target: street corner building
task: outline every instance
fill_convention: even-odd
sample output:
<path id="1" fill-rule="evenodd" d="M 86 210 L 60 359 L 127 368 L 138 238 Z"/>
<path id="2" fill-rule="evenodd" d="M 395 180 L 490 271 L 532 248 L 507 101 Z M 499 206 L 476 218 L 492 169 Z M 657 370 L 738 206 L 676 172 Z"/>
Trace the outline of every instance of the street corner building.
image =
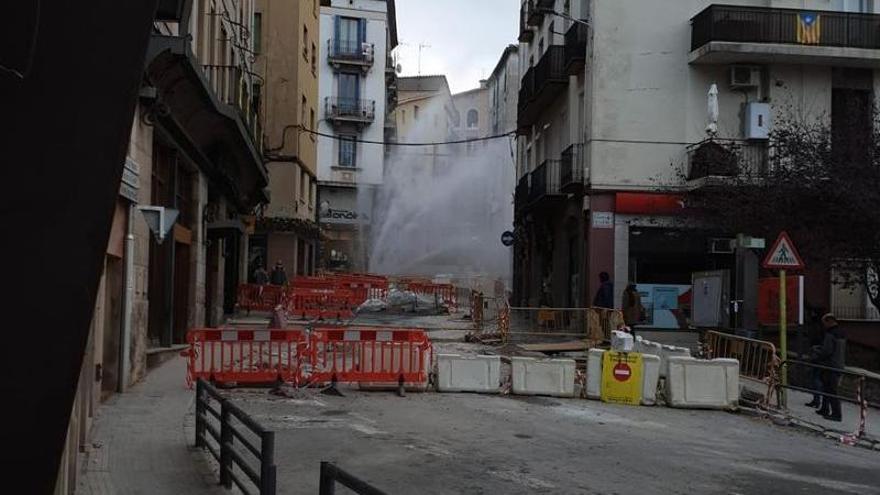
<path id="1" fill-rule="evenodd" d="M 740 175 L 759 176 L 768 169 L 772 123 L 795 114 L 823 120 L 840 139 L 847 120 L 866 119 L 877 96 L 878 38 L 859 27 L 878 23 L 877 3 L 844 0 L 796 2 L 770 1 L 708 2 L 665 2 L 662 9 L 647 7 L 643 1 L 525 0 L 521 2 L 518 56 L 514 56 L 521 72 L 517 98 L 517 184 L 515 192 L 514 304 L 530 306 L 589 307 L 600 285 L 599 273 L 608 273 L 613 284 L 614 306 L 620 307 L 626 285 L 636 284 L 647 312 L 645 326 L 675 329 L 682 323 L 673 310 L 687 318 L 693 280 L 711 274 L 723 280 L 720 290 L 728 297 L 701 322 L 706 325 L 757 326 L 757 300 L 741 292 L 742 287 L 756 284 L 760 272 L 754 246 L 734 233 L 700 222 L 687 210 L 680 194 L 713 186 Z M 852 295 L 829 281 L 827 266 L 806 287 L 807 299 L 831 308 L 843 300 L 868 309 L 864 293 Z M 715 123 L 707 110 L 707 97 L 715 84 Z M 740 322 L 728 303 L 737 300 Z"/>
<path id="2" fill-rule="evenodd" d="M 322 4 L 320 15 L 320 38 L 317 68 L 320 75 L 318 97 L 320 114 L 317 126 L 319 220 L 322 239 L 321 262 L 325 268 L 338 271 L 365 271 L 369 269 L 369 240 L 372 234 L 376 199 L 384 182 L 386 143 L 396 139 L 395 123 L 389 117 L 397 102 L 397 76 L 393 53 L 398 43 L 394 0 L 367 0 L 355 2 L 332 0 Z"/>

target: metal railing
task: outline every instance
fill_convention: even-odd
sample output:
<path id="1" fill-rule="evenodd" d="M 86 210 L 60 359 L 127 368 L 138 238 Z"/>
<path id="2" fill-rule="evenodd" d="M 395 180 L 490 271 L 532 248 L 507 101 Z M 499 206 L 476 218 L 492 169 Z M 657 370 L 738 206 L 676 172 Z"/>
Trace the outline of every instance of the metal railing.
<path id="1" fill-rule="evenodd" d="M 712 41 L 793 44 L 809 44 L 817 46 L 828 46 L 875 49 L 880 48 L 880 15 L 875 14 L 820 11 L 812 11 L 816 16 L 814 23 L 818 36 L 803 37 L 798 34 L 802 10 L 739 6 L 712 5 L 695 16 L 692 20 L 692 45 L 690 49 L 695 50 Z"/>
<path id="2" fill-rule="evenodd" d="M 523 3 L 527 5 L 527 14 L 526 21 L 528 25 L 532 26 L 539 27 L 543 19 L 544 15 L 544 11 L 538 8 L 536 4 L 536 0 L 527 0 Z"/>
<path id="3" fill-rule="evenodd" d="M 873 402 L 868 400 L 867 382 L 870 380 L 879 381 L 864 374 L 839 368 L 826 366 L 814 363 L 789 359 L 779 363 L 778 371 L 771 382 L 771 387 L 775 393 L 779 405 L 785 406 L 785 396 L 782 390 L 791 390 L 820 396 L 824 399 L 835 399 L 839 401 L 855 404 L 859 407 L 859 419 L 857 429 L 854 433 L 841 435 L 841 441 L 853 444 L 859 439 L 865 436 L 866 430 L 867 412 L 869 408 L 880 408 L 880 403 Z M 792 372 L 792 366 L 809 369 L 812 373 L 823 373 L 830 374 L 824 381 L 834 381 L 845 382 L 849 380 L 850 384 L 844 383 L 835 387 L 839 393 L 834 394 L 821 390 L 790 384 L 792 383 L 783 384 L 780 378 L 785 370 L 795 379 L 798 375 Z M 839 392 L 842 391 L 851 391 L 852 395 L 844 395 Z"/>
<path id="4" fill-rule="evenodd" d="M 245 494 L 275 495 L 276 491 L 276 467 L 274 461 L 274 432 L 267 430 L 239 408 L 221 395 L 214 387 L 200 378 L 196 384 L 196 404 L 195 447 L 207 449 L 220 465 L 220 484 L 229 490 L 234 483 Z M 237 474 L 235 467 L 258 489 L 254 493 L 248 483 Z M 257 468 L 252 466 L 247 457 L 253 458 L 259 464 Z M 245 448 L 244 452 L 237 450 L 236 445 L 241 445 Z M 211 404 L 219 402 L 219 410 Z M 259 441 L 257 447 L 254 437 Z"/>
<path id="5" fill-rule="evenodd" d="M 320 465 L 320 474 L 319 495 L 335 495 L 336 482 L 341 484 L 355 493 L 359 495 L 385 495 L 386 493 L 342 469 L 330 462 L 322 461 Z"/>
<path id="6" fill-rule="evenodd" d="M 245 73 L 239 65 L 203 65 L 202 68 L 210 86 L 220 102 L 235 108 L 250 133 L 253 140 L 259 151 L 262 152 L 262 139 L 263 133 L 262 124 L 258 109 L 254 107 L 245 77 Z"/>
<path id="7" fill-rule="evenodd" d="M 588 26 L 581 23 L 573 23 L 564 36 L 564 44 L 565 64 L 568 74 L 572 75 L 576 74 L 583 68 L 586 58 L 586 52 L 588 41 Z"/>
<path id="8" fill-rule="evenodd" d="M 707 354 L 709 359 L 720 358 L 738 359 L 739 363 L 741 376 L 767 382 L 775 373 L 779 363 L 779 359 L 774 344 L 760 340 L 747 338 L 715 331 L 707 331 L 705 341 Z"/>
<path id="9" fill-rule="evenodd" d="M 688 174 L 688 180 L 695 180 L 710 177 L 761 177 L 767 173 L 769 166 L 769 145 L 765 142 L 751 142 L 719 140 L 708 140 L 688 147 L 687 154 L 689 167 Z"/>
<path id="10" fill-rule="evenodd" d="M 328 60 L 335 62 L 348 62 L 360 64 L 372 64 L 374 60 L 374 44 L 363 42 L 358 40 L 336 39 L 332 38 L 328 40 Z"/>
<path id="11" fill-rule="evenodd" d="M 524 128 L 534 124 L 536 119 L 557 94 L 568 82 L 568 73 L 566 69 L 565 46 L 552 45 L 548 47 L 546 51 L 535 65 L 527 70 L 521 79 L 518 104 L 518 128 Z"/>
<path id="12" fill-rule="evenodd" d="M 561 178 L 561 190 L 566 191 L 570 190 L 574 191 L 584 184 L 584 180 L 585 176 L 582 157 L 583 157 L 583 148 L 582 144 L 572 144 L 563 151 L 560 156 Z"/>
<path id="13" fill-rule="evenodd" d="M 831 311 L 839 319 L 876 321 L 880 320 L 880 312 L 876 308 L 869 304 L 867 304 L 860 306 L 850 306 L 838 305 L 834 304 Z"/>
<path id="14" fill-rule="evenodd" d="M 333 120 L 337 119 L 344 120 L 351 120 L 363 122 L 372 122 L 375 118 L 375 100 L 366 100 L 353 98 L 339 97 L 325 97 L 325 110 L 326 118 Z"/>
<path id="15" fill-rule="evenodd" d="M 556 45 L 548 46 L 546 51 L 535 66 L 535 95 L 546 89 L 550 83 L 558 83 L 563 84 L 568 82 L 568 74 L 565 68 L 565 47 Z"/>
<path id="16" fill-rule="evenodd" d="M 561 164 L 560 160 L 545 160 L 531 173 L 531 184 L 529 192 L 529 200 L 532 202 L 538 201 L 548 196 L 561 195 L 560 185 L 561 179 Z"/>

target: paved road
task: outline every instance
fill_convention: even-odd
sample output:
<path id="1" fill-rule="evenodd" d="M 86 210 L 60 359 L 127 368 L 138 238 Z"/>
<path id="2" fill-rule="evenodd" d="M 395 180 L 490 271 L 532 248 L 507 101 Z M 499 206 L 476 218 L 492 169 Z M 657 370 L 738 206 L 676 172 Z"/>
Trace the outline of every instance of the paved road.
<path id="1" fill-rule="evenodd" d="M 426 393 L 399 398 L 389 393 L 351 391 L 341 398 L 301 390 L 296 398 L 279 398 L 262 391 L 233 391 L 230 395 L 268 427 L 276 430 L 279 493 L 317 494 L 319 461 L 330 460 L 392 494 L 435 493 L 511 494 L 516 493 L 682 493 L 748 494 L 753 493 L 842 493 L 863 494 L 880 493 L 880 452 L 845 446 L 830 440 L 751 417 L 723 412 L 616 406 L 586 400 Z"/>

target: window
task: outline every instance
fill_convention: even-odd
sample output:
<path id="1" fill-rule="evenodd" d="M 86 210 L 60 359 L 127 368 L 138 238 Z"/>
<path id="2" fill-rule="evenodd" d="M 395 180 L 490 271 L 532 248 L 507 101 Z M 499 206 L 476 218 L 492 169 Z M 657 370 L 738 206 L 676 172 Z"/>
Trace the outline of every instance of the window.
<path id="1" fill-rule="evenodd" d="M 340 136 L 338 143 L 339 145 L 339 154 L 338 161 L 340 167 L 346 167 L 355 168 L 357 165 L 356 136 Z"/>
<path id="2" fill-rule="evenodd" d="M 475 109 L 470 109 L 467 114 L 467 128 L 474 128 L 478 126 L 479 120 L 478 111 Z"/>
<path id="3" fill-rule="evenodd" d="M 304 124 L 306 120 L 307 99 L 305 95 L 302 95 L 301 106 L 301 118 L 299 124 Z"/>
<path id="4" fill-rule="evenodd" d="M 360 76 L 356 73 L 340 73 L 338 77 L 338 100 L 337 104 L 338 112 L 347 115 L 354 115 L 359 113 L 358 103 L 359 95 L 359 86 Z"/>
<path id="5" fill-rule="evenodd" d="M 365 25 L 365 20 L 351 17 L 336 17 L 335 23 L 336 37 L 336 51 L 341 54 L 347 54 L 352 55 L 359 54 L 361 50 L 361 44 L 366 40 Z"/>
<path id="6" fill-rule="evenodd" d="M 303 57 L 308 63 L 308 28 L 304 24 L 303 29 Z"/>
<path id="7" fill-rule="evenodd" d="M 420 106 L 416 105 L 414 107 L 414 120 L 418 120 L 419 116 L 419 107 Z"/>
<path id="8" fill-rule="evenodd" d="M 309 178 L 308 174 L 303 170 L 301 170 L 300 187 L 300 195 L 299 200 L 304 203 L 307 202 L 308 198 L 307 196 L 310 190 L 310 186 L 308 185 Z"/>
<path id="9" fill-rule="evenodd" d="M 317 65 L 317 53 L 316 46 L 313 42 L 311 45 L 311 68 L 313 75 L 316 73 Z"/>
<path id="10" fill-rule="evenodd" d="M 253 26 L 253 46 L 252 48 L 255 54 L 259 54 L 261 51 L 261 44 L 262 22 L 262 14 L 258 12 L 254 13 Z"/>

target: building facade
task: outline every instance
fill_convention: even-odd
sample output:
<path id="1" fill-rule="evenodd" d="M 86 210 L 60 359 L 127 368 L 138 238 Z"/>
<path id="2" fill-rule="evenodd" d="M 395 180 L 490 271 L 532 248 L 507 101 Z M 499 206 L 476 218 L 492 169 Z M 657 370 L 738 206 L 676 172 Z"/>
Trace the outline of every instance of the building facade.
<path id="1" fill-rule="evenodd" d="M 320 118 L 317 128 L 324 135 L 318 138 L 319 213 L 323 240 L 321 261 L 328 270 L 363 271 L 368 267 L 368 241 L 371 231 L 375 196 L 383 181 L 385 141 L 394 134 L 386 125 L 386 114 L 391 111 L 394 71 L 391 54 L 397 43 L 395 8 L 393 0 L 365 0 L 353 1 L 334 0 L 321 9 L 319 79 Z"/>
<path id="2" fill-rule="evenodd" d="M 318 86 L 320 51 L 319 21 L 321 5 L 329 5 L 328 1 L 275 2 L 268 0 L 258 0 L 255 5 L 253 43 L 255 71 L 260 75 L 254 101 L 264 118 L 265 153 L 270 180 L 270 201 L 257 220 L 255 233 L 250 236 L 248 273 L 251 280 L 256 269 L 261 266 L 269 271 L 277 261 L 282 261 L 289 276 L 310 275 L 315 271 L 318 242 L 317 213 L 317 136 L 309 131 L 317 130 L 317 122 L 320 109 Z"/>
<path id="3" fill-rule="evenodd" d="M 492 135 L 498 135 L 514 131 L 517 127 L 517 106 L 520 78 L 520 67 L 519 49 L 518 45 L 508 45 L 503 52 L 491 75 L 487 78 L 488 102 L 488 132 Z"/>
<path id="4" fill-rule="evenodd" d="M 220 325 L 224 314 L 234 312 L 237 284 L 246 277 L 247 232 L 256 208 L 267 201 L 268 174 L 262 158 L 260 115 L 253 101 L 256 83 L 247 41 L 253 29 L 253 0 L 199 0 L 190 3 L 191 9 L 180 11 L 165 5 L 158 11 L 147 54 L 143 85 L 132 125 L 129 147 L 90 331 L 55 493 L 74 493 L 79 466 L 79 453 L 89 448 L 89 429 L 99 402 L 113 393 L 121 392 L 144 377 L 150 366 L 178 353 L 188 328 Z M 158 208 L 163 208 L 170 227 L 159 240 L 155 227 Z"/>
<path id="5" fill-rule="evenodd" d="M 826 121 L 834 128 L 843 108 L 870 108 L 876 94 L 877 49 L 857 25 L 878 20 L 876 1 L 801 1 L 755 0 L 720 6 L 707 1 L 667 2 L 662 9 L 650 9 L 637 0 L 601 1 L 526 0 L 522 3 L 520 35 L 523 70 L 519 100 L 519 178 L 516 199 L 518 242 L 516 263 L 517 297 L 522 304 L 590 305 L 599 285 L 598 274 L 608 272 L 613 280 L 616 306 L 627 283 L 636 283 L 649 304 L 674 303 L 690 287 L 692 273 L 705 270 L 738 271 L 732 232 L 715 232 L 711 226 L 690 224 L 678 198 L 663 191 L 701 187 L 718 172 L 695 166 L 694 158 L 707 140 L 707 94 L 714 83 L 718 89 L 719 118 L 714 139 L 734 143 L 738 162 L 735 173 L 760 170 L 767 165 L 768 133 L 774 120 L 794 115 Z M 816 274 L 806 296 L 814 305 L 829 307 L 828 274 Z M 589 26 L 570 22 L 568 17 L 587 21 Z"/>

